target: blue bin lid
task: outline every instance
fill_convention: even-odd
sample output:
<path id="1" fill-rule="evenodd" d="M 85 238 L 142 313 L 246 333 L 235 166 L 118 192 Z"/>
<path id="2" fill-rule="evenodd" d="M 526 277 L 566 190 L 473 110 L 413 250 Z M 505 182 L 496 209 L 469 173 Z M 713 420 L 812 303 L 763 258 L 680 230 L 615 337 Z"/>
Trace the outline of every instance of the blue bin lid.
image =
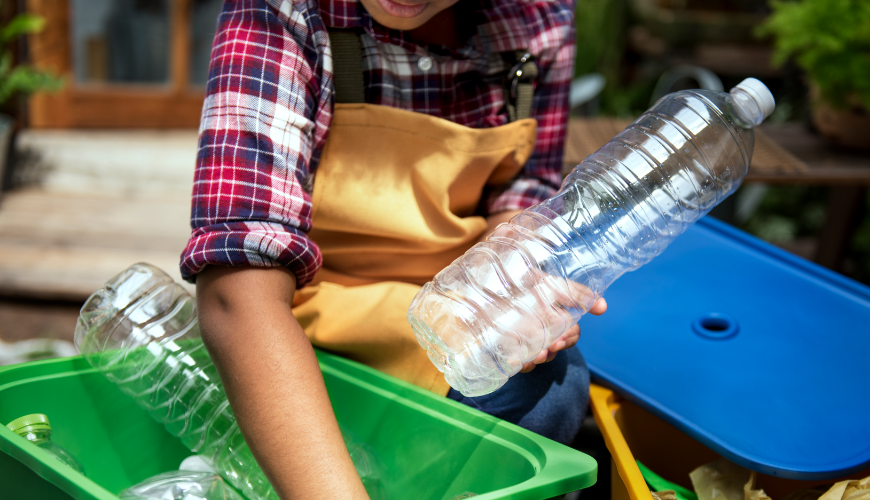
<path id="1" fill-rule="evenodd" d="M 664 253 L 637 271 L 625 274 L 605 293 L 610 309 L 602 317 L 583 317 L 580 347 L 597 382 L 614 389 L 733 462 L 759 472 L 792 479 L 830 479 L 857 471 L 870 464 L 870 288 L 792 255 L 708 216 L 680 237 Z"/>

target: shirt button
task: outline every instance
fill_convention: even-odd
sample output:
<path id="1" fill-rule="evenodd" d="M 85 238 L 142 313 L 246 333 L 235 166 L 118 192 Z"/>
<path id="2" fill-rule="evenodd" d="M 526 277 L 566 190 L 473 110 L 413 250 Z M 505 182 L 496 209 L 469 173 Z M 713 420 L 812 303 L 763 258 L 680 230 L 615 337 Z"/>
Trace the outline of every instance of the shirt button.
<path id="1" fill-rule="evenodd" d="M 433 66 L 433 62 L 431 58 L 423 56 L 419 59 L 417 64 L 419 69 L 424 72 L 429 71 Z"/>

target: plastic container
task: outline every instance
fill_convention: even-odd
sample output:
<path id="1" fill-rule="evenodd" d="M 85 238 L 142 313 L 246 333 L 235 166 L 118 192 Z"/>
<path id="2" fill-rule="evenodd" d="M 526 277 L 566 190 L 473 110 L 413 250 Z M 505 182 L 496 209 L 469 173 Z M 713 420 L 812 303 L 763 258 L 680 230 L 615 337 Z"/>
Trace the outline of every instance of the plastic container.
<path id="1" fill-rule="evenodd" d="M 249 449 L 237 424 L 216 369 L 199 335 L 194 299 L 168 275 L 151 265 L 139 263 L 118 274 L 88 298 L 81 310 L 75 333 L 76 344 L 89 362 L 130 396 L 192 451 L 200 454 L 219 474 L 251 500 L 278 499 L 276 494 Z M 389 498 L 382 483 L 377 457 L 361 442 L 342 429 L 346 446 L 364 486 L 372 500 L 385 500 Z"/>
<path id="2" fill-rule="evenodd" d="M 448 399 L 433 394 L 359 364 L 318 351 L 318 358 L 338 421 L 373 448 L 384 463 L 393 499 L 443 500 L 468 491 L 479 494 L 480 500 L 549 498 L 593 485 L 598 467 L 589 456 Z M 4 497 L 19 500 L 116 500 L 119 492 L 156 474 L 176 469 L 191 452 L 124 393 L 80 357 L 0 367 L 0 422 L 38 410 L 50 414 L 56 428 L 76 429 L 75 433 L 56 434 L 57 442 L 76 455 L 90 475 L 82 476 L 0 426 L 0 483 Z"/>
<path id="3" fill-rule="evenodd" d="M 208 458 L 215 470 L 250 500 L 274 499 L 278 498 L 250 451 L 238 426 L 218 374 L 204 345 L 200 339 L 194 299 L 166 273 L 149 264 L 139 263 L 131 266 L 108 281 L 103 288 L 93 293 L 82 307 L 75 331 L 75 343 L 87 360 L 125 393 L 131 397 L 189 449 Z"/>
<path id="4" fill-rule="evenodd" d="M 650 491 L 637 465 L 638 460 L 664 478 L 687 488 L 693 488 L 688 474 L 697 467 L 721 458 L 717 453 L 633 403 L 604 387 L 592 384 L 590 392 L 590 404 L 597 424 L 602 433 L 613 460 L 611 468 L 611 500 L 653 500 Z M 757 487 L 762 488 L 772 498 L 776 499 L 798 490 L 831 484 L 842 479 L 856 479 L 870 476 L 870 468 L 836 479 L 808 481 L 783 478 L 759 473 L 757 477 Z"/>
<path id="5" fill-rule="evenodd" d="M 32 443 L 36 446 L 44 450 L 65 465 L 82 474 L 85 473 L 83 468 L 73 455 L 65 449 L 50 439 L 52 432 L 50 422 L 47 416 L 43 414 L 30 414 L 18 418 L 9 423 L 6 427 L 15 433 Z"/>
<path id="6" fill-rule="evenodd" d="M 418 340 L 451 386 L 470 397 L 495 391 L 578 320 L 617 278 L 648 263 L 689 227 L 737 188 L 749 168 L 754 142 L 753 128 L 773 111 L 773 98 L 761 82 L 750 78 L 727 93 L 703 90 L 683 91 L 666 96 L 611 141 L 575 168 L 554 197 L 519 214 L 438 274 L 417 294 L 407 314 Z"/>
<path id="7" fill-rule="evenodd" d="M 714 219 L 706 218 L 683 235 L 668 251 L 647 266 L 620 279 L 608 292 L 611 312 L 585 319 L 579 345 L 595 381 L 614 390 L 734 463 L 767 475 L 800 480 L 831 480 L 870 466 L 870 374 L 862 354 L 870 351 L 870 288 L 784 251 Z M 654 472 L 662 472 L 641 458 Z"/>

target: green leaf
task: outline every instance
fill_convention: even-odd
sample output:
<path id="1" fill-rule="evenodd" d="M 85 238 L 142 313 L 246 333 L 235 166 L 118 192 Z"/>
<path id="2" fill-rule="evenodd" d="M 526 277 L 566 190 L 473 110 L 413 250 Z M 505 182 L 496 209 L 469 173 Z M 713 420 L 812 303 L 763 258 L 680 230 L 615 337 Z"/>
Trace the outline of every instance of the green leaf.
<path id="1" fill-rule="evenodd" d="M 870 25 L 870 3 L 865 0 L 809 0 L 791 1 L 771 0 L 773 13 L 755 33 L 774 37 L 774 64 L 782 65 L 791 58 L 806 71 L 811 81 L 818 86 L 822 97 L 834 107 L 844 107 L 851 101 L 856 99 L 870 110 Z"/>
<path id="2" fill-rule="evenodd" d="M 8 50 L 0 53 L 0 106 L 16 95 L 22 97 L 40 91 L 58 91 L 64 86 L 64 80 L 55 76 L 51 73 L 39 70 L 26 65 L 14 66 L 12 54 Z M 44 27 L 46 22 L 42 17 L 31 14 L 26 13 L 15 16 L 5 27 L 0 28 L 0 47 L 24 34 L 40 32 Z"/>
<path id="3" fill-rule="evenodd" d="M 10 52 L 6 50 L 0 57 L 0 78 L 5 78 L 10 71 L 12 66 L 12 56 Z"/>
<path id="4" fill-rule="evenodd" d="M 26 13 L 15 16 L 5 27 L 0 30 L 0 43 L 7 43 L 21 35 L 31 33 L 36 33 L 44 29 L 45 21 L 42 17 Z"/>
<path id="5" fill-rule="evenodd" d="M 0 79 L 0 104 L 4 103 L 15 95 L 25 96 L 38 91 L 58 91 L 64 86 L 64 80 L 45 72 L 39 71 L 27 66 L 18 66 L 11 70 L 9 74 Z"/>

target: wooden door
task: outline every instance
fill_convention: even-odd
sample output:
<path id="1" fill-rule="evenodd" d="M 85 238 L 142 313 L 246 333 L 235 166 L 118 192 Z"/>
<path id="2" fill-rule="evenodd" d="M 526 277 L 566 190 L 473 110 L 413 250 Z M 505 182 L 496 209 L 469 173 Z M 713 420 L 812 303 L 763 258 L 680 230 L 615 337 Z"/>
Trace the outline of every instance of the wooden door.
<path id="1" fill-rule="evenodd" d="M 29 100 L 29 125 L 34 128 L 183 128 L 198 127 L 203 102 L 208 58 L 220 1 L 197 0 L 26 0 L 27 10 L 46 18 L 46 29 L 29 39 L 30 59 L 35 66 L 52 71 L 66 78 L 64 90 L 54 94 L 39 93 Z M 198 30 L 201 36 L 197 36 L 198 51 L 192 55 L 193 33 Z M 135 49 L 144 45 L 150 41 L 149 53 Z M 87 30 L 97 30 L 97 36 L 81 35 Z M 192 74 L 191 65 L 198 62 L 196 74 Z"/>

